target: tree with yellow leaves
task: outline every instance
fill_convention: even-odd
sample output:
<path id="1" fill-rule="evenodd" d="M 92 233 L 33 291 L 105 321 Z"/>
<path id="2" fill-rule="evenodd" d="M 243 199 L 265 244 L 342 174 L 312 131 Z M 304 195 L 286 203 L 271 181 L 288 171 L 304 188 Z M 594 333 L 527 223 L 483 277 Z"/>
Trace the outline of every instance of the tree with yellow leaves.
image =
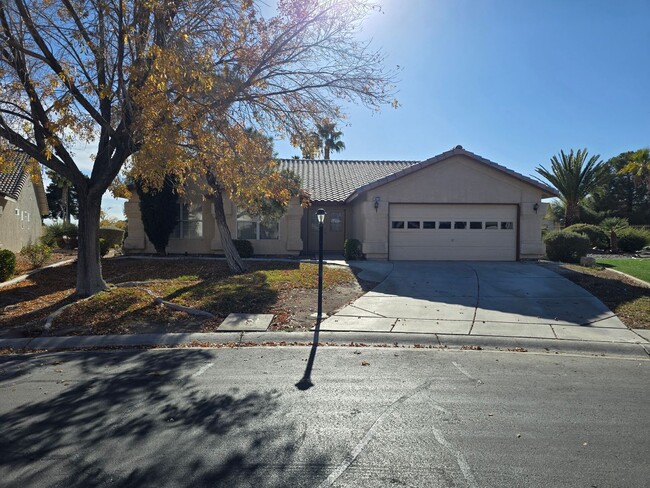
<path id="1" fill-rule="evenodd" d="M 263 143 L 245 131 L 248 126 L 264 133 L 289 136 L 308 133 L 322 118 L 339 119 L 341 103 L 356 101 L 375 109 L 390 101 L 392 74 L 384 70 L 382 56 L 357 39 L 359 24 L 375 6 L 367 0 L 279 0 L 274 13 L 266 18 L 255 0 L 0 0 L 0 137 L 73 183 L 79 199 L 79 247 L 77 294 L 89 295 L 107 287 L 102 277 L 97 235 L 101 198 L 132 155 L 128 169 L 157 188 L 167 174 L 174 174 L 180 183 L 192 181 L 207 188 L 216 202 L 222 192 L 239 202 L 267 196 L 281 202 L 290 198 Z M 81 140 L 98 145 L 90 175 L 84 174 L 71 149 Z"/>

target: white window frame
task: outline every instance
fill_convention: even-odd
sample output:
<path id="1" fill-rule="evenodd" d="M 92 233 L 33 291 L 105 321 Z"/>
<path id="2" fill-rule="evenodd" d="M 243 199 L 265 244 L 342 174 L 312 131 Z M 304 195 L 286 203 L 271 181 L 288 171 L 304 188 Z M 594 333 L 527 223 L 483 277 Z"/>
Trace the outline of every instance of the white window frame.
<path id="1" fill-rule="evenodd" d="M 203 207 L 201 203 L 183 202 L 179 202 L 177 205 L 177 211 L 175 217 L 176 221 L 176 225 L 170 237 L 174 239 L 184 240 L 201 239 L 203 238 Z M 198 235 L 192 236 L 191 237 L 187 235 L 191 228 L 190 223 L 195 223 L 197 222 L 201 223 L 198 227 Z M 187 219 L 182 219 L 184 210 L 186 208 Z M 194 206 L 194 214 L 189 213 Z"/>
<path id="2" fill-rule="evenodd" d="M 250 240 L 265 240 L 272 241 L 280 239 L 280 221 L 274 222 L 277 227 L 277 237 L 274 238 L 262 237 L 261 231 L 262 225 L 262 221 L 261 217 L 253 217 L 249 215 L 243 210 L 237 210 L 236 227 L 236 231 L 237 239 Z M 240 230 L 239 222 L 253 223 L 255 230 L 255 238 L 245 238 L 241 237 Z"/>

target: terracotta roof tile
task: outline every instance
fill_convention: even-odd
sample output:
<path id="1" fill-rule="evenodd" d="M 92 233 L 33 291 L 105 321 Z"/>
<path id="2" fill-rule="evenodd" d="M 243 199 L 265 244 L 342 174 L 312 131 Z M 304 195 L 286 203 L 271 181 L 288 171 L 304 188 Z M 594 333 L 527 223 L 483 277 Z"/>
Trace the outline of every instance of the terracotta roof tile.
<path id="1" fill-rule="evenodd" d="M 15 200 L 19 198 L 22 189 L 27 181 L 29 176 L 25 168 L 26 163 L 28 158 L 25 154 L 11 151 L 8 158 L 5 156 L 8 160 L 14 164 L 14 168 L 8 172 L 0 172 L 0 195 L 5 195 Z"/>
<path id="2" fill-rule="evenodd" d="M 313 201 L 336 202 L 343 202 L 359 188 L 409 167 L 419 163 L 419 161 L 395 161 L 331 160 L 279 159 L 281 169 L 290 170 L 301 178 L 303 189 L 308 191 Z"/>

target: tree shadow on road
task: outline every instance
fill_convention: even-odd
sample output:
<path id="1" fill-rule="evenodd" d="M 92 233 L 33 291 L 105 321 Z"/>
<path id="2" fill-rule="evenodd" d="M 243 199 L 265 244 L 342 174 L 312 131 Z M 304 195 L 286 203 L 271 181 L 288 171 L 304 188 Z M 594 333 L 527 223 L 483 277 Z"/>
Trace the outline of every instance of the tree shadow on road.
<path id="1" fill-rule="evenodd" d="M 125 351 L 106 353 L 73 353 L 55 356 L 40 356 L 21 375 L 0 376 L 0 389 L 4 398 L 17 395 L 13 408 L 5 401 L 0 413 L 0 477 L 6 487 L 43 486 L 168 486 L 311 486 L 324 475 L 328 459 L 300 451 L 300 439 L 304 437 L 304 426 L 291 421 L 279 412 L 281 394 L 275 390 L 241 392 L 197 383 L 191 373 L 215 359 L 206 351 L 186 351 Z M 38 367 L 57 368 L 61 373 L 61 381 L 47 382 Z M 34 394 L 28 394 L 23 401 L 15 389 L 26 392 L 41 384 L 43 398 L 33 402 Z M 83 374 L 66 381 L 66 370 L 81 369 Z M 64 358 L 63 362 L 51 361 L 53 357 Z"/>

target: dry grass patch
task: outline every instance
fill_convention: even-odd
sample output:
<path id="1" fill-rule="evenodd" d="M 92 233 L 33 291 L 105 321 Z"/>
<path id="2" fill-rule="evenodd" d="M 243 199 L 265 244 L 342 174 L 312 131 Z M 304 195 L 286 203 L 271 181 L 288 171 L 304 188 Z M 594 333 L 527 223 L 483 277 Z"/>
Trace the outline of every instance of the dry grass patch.
<path id="1" fill-rule="evenodd" d="M 314 324 L 308 322 L 309 313 L 315 308 L 318 279 L 318 265 L 297 262 L 249 262 L 249 272 L 239 275 L 232 275 L 223 260 L 200 260 L 188 258 L 175 260 L 131 259 L 109 259 L 103 261 L 104 277 L 112 288 L 85 300 L 78 301 L 74 294 L 76 264 L 45 270 L 10 288 L 0 290 L 0 336 L 39 335 L 44 319 L 62 306 L 77 301 L 53 321 L 51 334 L 58 335 L 118 334 L 156 332 L 194 332 L 215 330 L 226 316 L 232 312 L 249 313 L 271 313 L 275 315 L 274 328 L 307 328 Z M 351 271 L 341 267 L 325 267 L 323 275 L 326 298 L 324 302 L 325 311 L 331 313 L 361 294 L 362 290 Z M 208 311 L 218 318 L 207 320 L 158 305 L 146 289 L 168 302 Z M 139 282 L 134 286 L 120 288 L 120 283 Z"/>

